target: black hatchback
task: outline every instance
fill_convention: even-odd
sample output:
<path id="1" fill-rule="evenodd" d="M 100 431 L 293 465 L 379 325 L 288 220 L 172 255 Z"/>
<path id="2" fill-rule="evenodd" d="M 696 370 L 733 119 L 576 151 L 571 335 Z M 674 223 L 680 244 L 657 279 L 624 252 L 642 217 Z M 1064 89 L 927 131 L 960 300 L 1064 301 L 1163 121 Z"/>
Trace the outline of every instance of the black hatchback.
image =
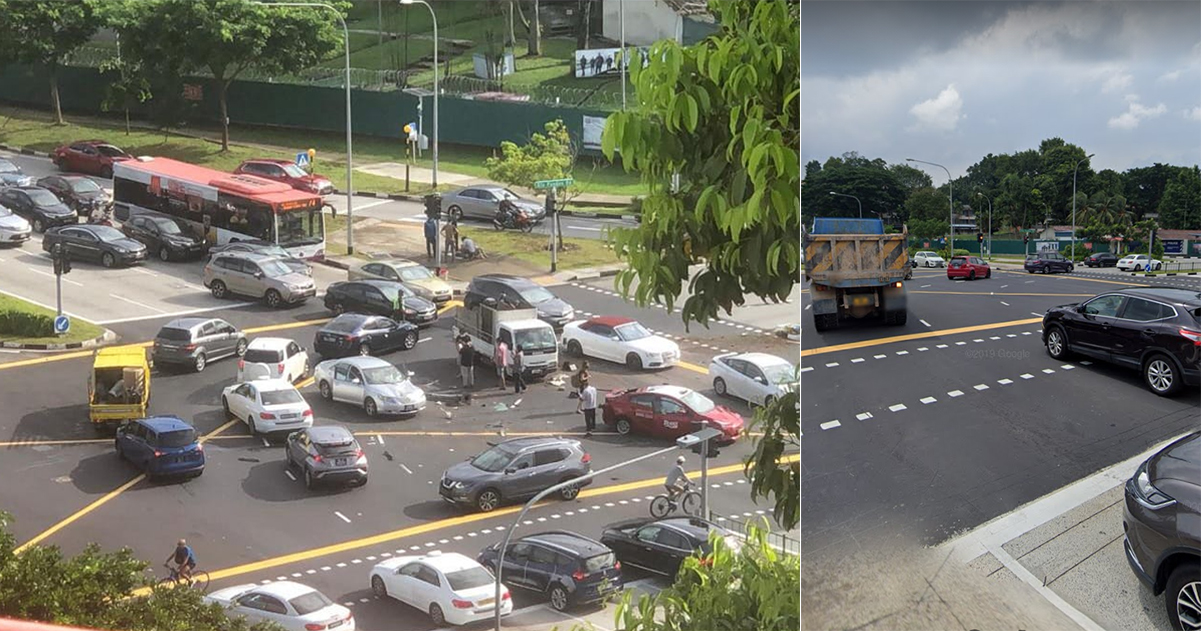
<path id="1" fill-rule="evenodd" d="M 723 538 L 730 548 L 739 548 L 740 543 L 732 532 L 712 522 L 694 517 L 670 517 L 665 519 L 635 518 L 614 523 L 605 527 L 600 541 L 610 547 L 626 564 L 672 578 L 676 576 L 684 559 L 695 553 L 706 555 L 712 552 L 709 539 L 711 532 Z"/>
<path id="2" fill-rule="evenodd" d="M 324 358 L 335 358 L 353 355 L 378 355 L 399 349 L 410 350 L 415 346 L 418 340 L 418 327 L 408 322 L 398 322 L 387 317 L 347 313 L 338 316 L 323 326 L 315 333 L 314 350 Z"/>
<path id="3" fill-rule="evenodd" d="M 1066 360 L 1074 353 L 1140 370 L 1148 387 L 1159 396 L 1176 395 L 1185 385 L 1196 386 L 1201 380 L 1201 292 L 1187 290 L 1157 287 L 1123 289 L 1098 295 L 1084 302 L 1051 307 L 1043 317 L 1043 341 L 1049 354 L 1057 360 Z"/>
<path id="4" fill-rule="evenodd" d="M 382 280 L 358 280 L 354 281 L 337 282 L 328 286 L 324 298 L 325 307 L 338 314 L 351 313 L 373 314 L 411 322 L 421 327 L 428 326 L 438 319 L 436 304 L 418 296 L 412 291 L 399 282 Z"/>
<path id="5" fill-rule="evenodd" d="M 1172 443 L 1141 464 L 1125 485 L 1123 521 L 1125 555 L 1132 570 L 1157 596 L 1163 593 L 1167 614 L 1174 630 L 1201 628 L 1201 432 L 1194 432 Z"/>
<path id="6" fill-rule="evenodd" d="M 1088 267 L 1115 267 L 1119 259 L 1116 255 L 1107 252 L 1095 253 L 1090 255 L 1083 260 L 1084 264 Z"/>
<path id="7" fill-rule="evenodd" d="M 501 579 L 504 584 L 519 587 L 547 595 L 553 609 L 562 611 L 572 606 L 602 601 L 621 591 L 623 583 L 620 564 L 612 550 L 599 541 L 568 531 L 552 531 L 527 536 L 511 542 L 506 550 Z M 480 564 L 495 572 L 501 544 L 497 542 L 481 551 L 477 559 Z"/>

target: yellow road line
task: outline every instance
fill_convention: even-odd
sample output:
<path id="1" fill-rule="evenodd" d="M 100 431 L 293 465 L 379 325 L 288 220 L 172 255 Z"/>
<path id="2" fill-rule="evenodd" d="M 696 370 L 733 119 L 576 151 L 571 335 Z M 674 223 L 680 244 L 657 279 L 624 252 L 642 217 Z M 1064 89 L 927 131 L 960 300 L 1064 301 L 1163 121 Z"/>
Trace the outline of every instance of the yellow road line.
<path id="1" fill-rule="evenodd" d="M 463 306 L 462 301 L 452 299 L 448 301 L 445 305 L 438 309 L 438 313 L 441 314 L 450 309 L 456 307 Z"/>
<path id="2" fill-rule="evenodd" d="M 65 445 L 89 444 L 112 443 L 111 439 L 48 439 L 46 440 L 34 440 L 18 441 L 0 442 L 0 448 L 27 447 L 42 446 Z"/>
<path id="3" fill-rule="evenodd" d="M 295 388 L 300 389 L 307 387 L 313 384 L 315 379 L 314 377 L 310 376 L 293 385 Z"/>
<path id="4" fill-rule="evenodd" d="M 707 368 L 694 364 L 687 362 L 681 360 L 677 362 L 677 366 L 694 372 L 707 375 L 709 372 Z"/>
<path id="5" fill-rule="evenodd" d="M 306 327 L 325 323 L 330 321 L 333 318 L 322 318 L 318 319 L 279 324 L 267 325 L 243 329 L 243 333 L 249 334 L 254 333 L 283 330 Z"/>
<path id="6" fill-rule="evenodd" d="M 386 436 L 435 437 L 499 437 L 499 431 L 481 432 L 453 431 L 418 431 L 390 430 L 372 431 L 365 430 L 354 432 L 355 436 L 370 436 L 375 435 Z M 15 448 L 45 446 L 65 446 L 95 444 L 111 444 L 113 439 L 47 439 L 37 440 L 0 442 L 0 448 Z M 560 432 L 544 431 L 506 431 L 504 437 L 572 436 L 584 436 L 587 432 L 577 431 Z M 257 437 L 246 434 L 234 434 L 230 435 L 208 436 L 209 440 L 257 439 Z M 617 436 L 617 432 L 593 432 L 596 436 L 607 435 Z M 747 432 L 747 436 L 763 436 L 762 432 Z"/>
<path id="7" fill-rule="evenodd" d="M 1048 297 L 1091 297 L 1095 295 L 1091 293 L 1083 294 L 1063 293 L 1065 294 L 1051 293 L 1024 293 L 992 292 L 988 293 L 972 292 L 940 291 L 924 290 L 908 291 L 908 293 L 916 294 L 964 295 L 970 295 L 988 297 L 1021 296 Z"/>
<path id="8" fill-rule="evenodd" d="M 802 350 L 800 355 L 803 357 L 847 350 L 864 348 L 906 341 L 949 335 L 1025 325 L 1042 322 L 1042 318 L 1029 318 L 1019 320 L 957 328 L 932 331 L 842 344 Z"/>

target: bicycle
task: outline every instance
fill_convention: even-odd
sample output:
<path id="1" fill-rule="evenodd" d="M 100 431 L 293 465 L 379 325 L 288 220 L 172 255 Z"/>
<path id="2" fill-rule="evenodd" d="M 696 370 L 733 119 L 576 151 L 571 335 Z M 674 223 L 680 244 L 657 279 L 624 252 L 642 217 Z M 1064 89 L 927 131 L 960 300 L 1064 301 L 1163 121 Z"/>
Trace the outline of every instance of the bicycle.
<path id="1" fill-rule="evenodd" d="M 702 504 L 701 494 L 696 490 L 694 485 L 690 483 L 685 486 L 685 490 L 674 499 L 667 494 L 657 496 L 650 502 L 650 514 L 656 518 L 662 518 L 673 512 L 679 507 L 686 514 L 694 516 L 700 516 Z"/>
<path id="2" fill-rule="evenodd" d="M 210 582 L 209 574 L 203 570 L 193 569 L 189 579 L 184 579 L 181 575 L 179 568 L 168 564 L 163 565 L 169 569 L 169 576 L 160 580 L 158 585 L 177 587 L 186 583 L 192 588 L 198 590 L 202 593 L 206 593 Z"/>

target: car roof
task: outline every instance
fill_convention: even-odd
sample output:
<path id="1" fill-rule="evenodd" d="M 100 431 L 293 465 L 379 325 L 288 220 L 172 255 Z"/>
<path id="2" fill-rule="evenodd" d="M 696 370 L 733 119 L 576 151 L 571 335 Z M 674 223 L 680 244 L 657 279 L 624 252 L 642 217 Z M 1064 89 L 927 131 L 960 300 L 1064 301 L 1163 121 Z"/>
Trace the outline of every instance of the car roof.
<path id="1" fill-rule="evenodd" d="M 189 330 L 208 322 L 213 321 L 213 318 L 186 317 L 176 319 L 169 322 L 161 328 L 185 329 Z"/>
<path id="2" fill-rule="evenodd" d="M 392 366 L 390 362 L 377 357 L 367 356 L 352 356 L 333 360 L 337 364 L 344 364 L 362 369 Z"/>
<path id="3" fill-rule="evenodd" d="M 242 164 L 253 163 L 260 163 L 285 164 L 291 164 L 294 162 L 292 160 L 282 159 L 260 158 L 254 159 L 248 159 L 243 161 Z"/>
<path id="4" fill-rule="evenodd" d="M 322 330 L 327 328 L 334 323 L 342 324 L 347 322 L 351 322 L 358 326 L 360 326 L 368 320 L 380 316 L 354 313 L 344 313 L 337 316 L 322 326 Z"/>
<path id="5" fill-rule="evenodd" d="M 703 540 L 707 539 L 709 530 L 712 529 L 725 529 L 718 525 L 718 524 L 694 517 L 675 517 L 661 520 L 654 523 L 666 526 L 688 535 L 696 539 Z"/>
<path id="6" fill-rule="evenodd" d="M 527 278 L 516 276 L 509 274 L 493 273 L 475 276 L 471 281 L 482 280 L 488 280 L 503 283 L 514 287 L 521 286 L 539 286 Z"/>
<path id="7" fill-rule="evenodd" d="M 269 583 L 255 586 L 252 591 L 256 591 L 278 597 L 285 600 L 289 600 L 311 592 L 318 591 L 313 588 L 302 584 L 290 581 L 276 581 Z"/>
<path id="8" fill-rule="evenodd" d="M 750 362 L 758 366 L 785 365 L 791 365 L 791 362 L 783 358 L 765 353 L 752 352 L 750 353 L 745 353 L 729 356 L 730 359 L 738 359 Z"/>
<path id="9" fill-rule="evenodd" d="M 578 446 L 580 441 L 556 436 L 554 437 L 540 436 L 542 437 L 521 437 L 510 439 L 496 443 L 497 446 L 503 445 L 510 448 L 523 449 L 531 447 L 552 445 L 559 444 L 568 444 L 574 446 Z"/>
<path id="10" fill-rule="evenodd" d="M 1175 288 L 1147 286 L 1143 287 L 1125 288 L 1106 293 L 1115 293 L 1147 298 L 1184 305 L 1191 309 L 1196 308 L 1201 308 L 1201 292 Z"/>
<path id="11" fill-rule="evenodd" d="M 414 560 L 420 561 L 444 573 L 447 573 L 481 566 L 478 562 L 462 554 L 451 552 L 443 553 L 439 551 L 433 551 Z"/>
<path id="12" fill-rule="evenodd" d="M 598 316 L 591 319 L 587 322 L 607 326 L 614 327 L 633 322 L 635 322 L 635 320 L 631 318 L 619 316 Z"/>
<path id="13" fill-rule="evenodd" d="M 294 341 L 288 338 L 270 337 L 259 337 L 253 339 L 248 345 L 247 349 L 280 349 L 285 348 Z"/>
<path id="14" fill-rule="evenodd" d="M 408 259 L 396 258 L 394 259 L 367 261 L 364 265 L 372 263 L 376 263 L 390 266 L 401 267 L 420 266 L 421 264 L 415 261 Z"/>
<path id="15" fill-rule="evenodd" d="M 642 389 L 643 392 L 649 393 L 669 395 L 674 397 L 681 398 L 692 392 L 692 390 L 684 387 L 665 385 L 657 385 L 653 386 L 648 386 Z"/>
<path id="16" fill-rule="evenodd" d="M 549 531 L 551 532 L 537 533 L 523 537 L 519 541 L 541 543 L 583 557 L 589 557 L 610 552 L 609 548 L 598 541 L 577 533 L 566 531 Z"/>
<path id="17" fill-rule="evenodd" d="M 376 287 L 395 287 L 402 284 L 396 281 L 377 279 L 355 279 L 357 280 L 343 281 L 339 284 L 345 283 L 346 284 L 364 284 Z"/>
<path id="18" fill-rule="evenodd" d="M 260 252 L 228 250 L 224 250 L 217 253 L 217 256 L 239 258 L 255 261 L 262 261 L 279 258 L 276 256 Z"/>
<path id="19" fill-rule="evenodd" d="M 322 425 L 320 426 L 314 426 L 308 429 L 308 435 L 313 442 L 318 444 L 337 443 L 341 443 L 347 440 L 354 440 L 353 434 L 345 427 L 334 425 Z"/>
<path id="20" fill-rule="evenodd" d="M 294 390 L 295 386 L 290 382 L 284 379 L 260 379 L 244 382 L 253 384 L 259 392 L 270 392 L 288 390 Z"/>
<path id="21" fill-rule="evenodd" d="M 178 417 L 174 416 L 155 416 L 142 419 L 139 422 L 151 428 L 157 433 L 189 429 L 193 429 L 193 427 Z"/>

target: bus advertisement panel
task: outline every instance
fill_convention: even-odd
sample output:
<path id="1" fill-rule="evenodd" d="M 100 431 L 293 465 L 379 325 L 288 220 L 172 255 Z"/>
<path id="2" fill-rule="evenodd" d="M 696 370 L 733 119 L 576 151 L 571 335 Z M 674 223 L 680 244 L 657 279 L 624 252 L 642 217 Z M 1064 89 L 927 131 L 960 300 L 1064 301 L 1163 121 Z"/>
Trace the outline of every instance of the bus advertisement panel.
<path id="1" fill-rule="evenodd" d="M 324 225 L 321 196 L 296 190 L 285 184 L 249 175 L 228 173 L 164 158 L 153 157 L 136 159 L 115 164 L 113 175 L 115 216 L 123 222 L 131 215 L 147 213 L 169 215 L 189 222 L 198 235 L 203 235 L 209 247 L 239 240 L 260 240 L 280 245 L 296 258 L 322 259 L 325 251 Z"/>

